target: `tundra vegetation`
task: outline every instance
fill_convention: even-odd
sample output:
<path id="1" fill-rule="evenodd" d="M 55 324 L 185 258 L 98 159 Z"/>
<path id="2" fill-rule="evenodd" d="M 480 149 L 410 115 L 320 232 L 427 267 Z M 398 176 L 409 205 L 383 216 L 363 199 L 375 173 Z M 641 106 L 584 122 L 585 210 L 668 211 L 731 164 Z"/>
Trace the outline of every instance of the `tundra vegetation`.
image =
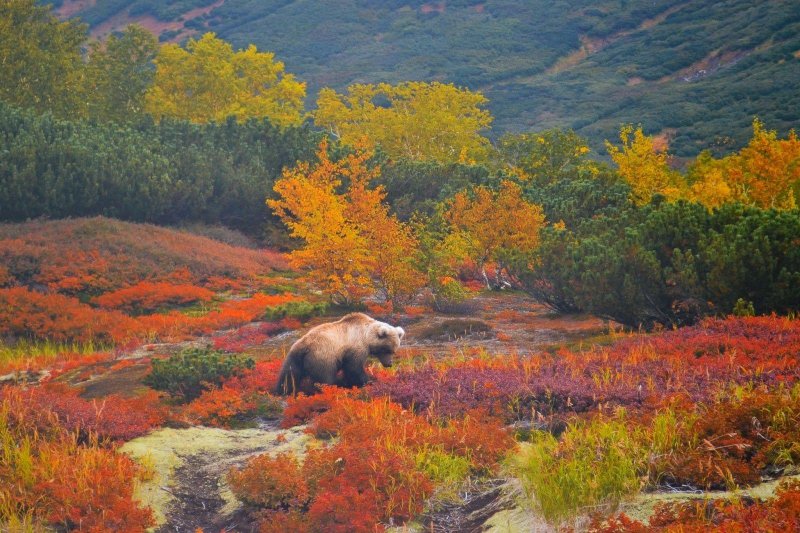
<path id="1" fill-rule="evenodd" d="M 315 112 L 304 109 L 305 88 L 272 53 L 234 47 L 209 33 L 180 46 L 159 43 L 143 29 L 132 27 L 102 43 L 88 42 L 82 25 L 58 20 L 32 0 L 16 0 L 0 5 L 0 28 L 27 28 L 11 40 L 1 37 L 0 96 L 0 527 L 13 530 L 140 531 L 155 525 L 156 516 L 135 493 L 156 474 L 120 451 L 120 445 L 161 427 L 302 427 L 313 438 L 304 453 L 256 454 L 232 466 L 219 480 L 241 505 L 237 511 L 261 531 L 374 531 L 405 524 L 428 526 L 487 480 L 517 480 L 516 504 L 553 525 L 603 531 L 797 530 L 800 508 L 800 394 L 800 139 L 754 119 L 749 144 L 724 155 L 703 153 L 680 169 L 640 126 L 624 125 L 603 163 L 576 132 L 554 130 L 504 135 L 493 144 L 486 137 L 491 120 L 482 94 L 446 83 L 400 83 L 322 91 Z M 449 351 L 432 352 L 422 340 L 397 354 L 393 368 L 368 368 L 375 380 L 361 389 L 328 387 L 284 401 L 272 396 L 286 343 L 303 329 L 351 310 L 362 310 L 391 323 L 462 337 Z M 661 505 L 649 517 L 631 517 L 617 508 L 641 492 L 746 489 L 774 479 L 782 481 L 770 498 L 709 499 Z M 513 344 L 548 312 L 553 323 L 568 323 L 579 312 L 604 319 L 604 334 L 577 342 Z"/>

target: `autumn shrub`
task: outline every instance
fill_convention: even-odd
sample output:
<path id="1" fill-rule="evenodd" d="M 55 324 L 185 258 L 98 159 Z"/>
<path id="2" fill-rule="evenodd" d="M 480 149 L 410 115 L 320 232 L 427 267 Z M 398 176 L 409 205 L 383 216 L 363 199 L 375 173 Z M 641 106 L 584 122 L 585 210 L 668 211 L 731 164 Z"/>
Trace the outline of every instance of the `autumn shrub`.
<path id="1" fill-rule="evenodd" d="M 101 343 L 117 343 L 136 338 L 142 331 L 137 321 L 117 311 L 96 310 L 74 298 L 58 294 L 43 294 L 20 287 L 0 289 L 0 335 L 9 337 L 83 343 L 94 341 Z"/>
<path id="2" fill-rule="evenodd" d="M 256 365 L 252 359 L 232 355 L 228 355 L 206 348 L 192 348 L 163 360 L 153 359 L 151 372 L 142 382 L 156 390 L 164 391 L 184 402 L 193 400 L 201 395 L 203 391 L 215 386 L 220 386 L 224 379 L 237 374 L 248 368 L 252 368 Z"/>
<path id="3" fill-rule="evenodd" d="M 187 405 L 185 412 L 190 419 L 208 425 L 222 427 L 231 427 L 245 424 L 251 419 L 256 417 L 267 418 L 277 418 L 281 411 L 281 402 L 264 391 L 258 392 L 254 391 L 244 392 L 224 384 L 219 388 L 213 388 L 203 391 L 200 396 Z"/>
<path id="4" fill-rule="evenodd" d="M 0 401 L 0 523 L 13 524 L 27 524 L 33 529 L 79 530 L 98 533 L 106 531 L 142 531 L 154 524 L 151 510 L 142 507 L 133 497 L 134 487 L 145 472 L 127 456 L 102 446 L 91 436 L 83 438 L 59 425 L 59 417 L 43 405 L 36 407 L 36 420 L 28 416 L 31 412 L 26 392 L 6 388 Z"/>
<path id="5" fill-rule="evenodd" d="M 309 423 L 308 431 L 319 438 L 331 440 L 327 446 L 308 450 L 303 463 L 302 472 L 311 496 L 305 516 L 312 531 L 380 531 L 385 523 L 403 524 L 423 511 L 425 501 L 438 489 L 452 499 L 461 483 L 470 476 L 496 471 L 499 460 L 515 445 L 512 436 L 498 420 L 476 412 L 457 420 L 433 421 L 384 398 L 369 399 L 361 392 L 324 386 L 321 393 L 311 396 L 300 395 L 289 400 L 282 425 L 286 427 L 299 423 Z M 369 502 L 366 507 L 352 502 Z M 342 508 L 343 498 L 350 503 Z"/>
<path id="6" fill-rule="evenodd" d="M 249 297 L 233 299 L 223 302 L 207 313 L 202 313 L 198 315 L 190 315 L 174 310 L 169 312 L 145 315 L 135 318 L 140 328 L 150 337 L 165 340 L 184 340 L 195 335 L 206 335 L 223 329 L 237 327 L 257 320 L 263 317 L 268 308 L 294 300 L 298 297 L 289 294 L 271 295 L 256 293 Z"/>
<path id="7" fill-rule="evenodd" d="M 308 518 L 311 531 L 322 531 L 334 533 L 365 533 L 377 531 L 383 531 L 383 527 L 376 523 L 376 518 L 380 513 L 378 505 L 371 492 L 360 492 L 348 484 L 335 491 L 326 491 L 313 501 L 309 509 Z"/>
<path id="8" fill-rule="evenodd" d="M 302 509 L 308 502 L 310 498 L 309 490 L 306 484 L 304 475 L 295 457 L 289 454 L 280 454 L 274 458 L 269 455 L 265 454 L 250 458 L 241 468 L 234 468 L 227 474 L 227 480 L 234 494 L 242 501 L 247 504 L 267 509 L 276 510 Z"/>
<path id="9" fill-rule="evenodd" d="M 767 391 L 736 386 L 708 403 L 698 404 L 688 410 L 678 411 L 675 418 L 680 418 L 683 423 L 673 420 L 677 431 L 674 436 L 676 444 L 658 454 L 651 467 L 653 483 L 668 483 L 672 485 L 686 485 L 706 489 L 725 489 L 734 486 L 748 486 L 760 483 L 764 473 L 777 472 L 800 463 L 800 449 L 797 444 L 800 439 L 800 384 L 790 388 L 782 386 Z"/>
<path id="10" fill-rule="evenodd" d="M 617 341 L 611 346 L 594 346 L 581 351 L 560 350 L 555 354 L 538 354 L 536 358 L 496 357 L 489 359 L 455 360 L 403 369 L 368 386 L 367 391 L 373 397 L 386 396 L 408 408 L 445 417 L 459 416 L 471 409 L 482 407 L 502 416 L 509 422 L 534 416 L 556 417 L 621 406 L 637 409 L 677 394 L 687 395 L 693 402 L 711 401 L 720 388 L 733 384 L 771 387 L 800 380 L 800 319 L 767 316 L 719 319 L 707 319 L 698 325 L 649 336 L 634 336 Z"/>
<path id="11" fill-rule="evenodd" d="M 254 513 L 255 521 L 258 527 L 258 533 L 307 533 L 310 529 L 307 517 L 304 513 L 293 511 L 286 512 L 266 510 L 265 511 Z"/>
<path id="12" fill-rule="evenodd" d="M 271 395 L 276 383 L 282 360 L 260 361 L 251 368 L 244 368 L 221 381 L 221 386 L 208 388 L 186 406 L 184 413 L 189 420 L 213 426 L 224 427 L 241 426 L 251 424 L 255 418 L 278 418 L 282 412 L 280 400 Z"/>
<path id="13" fill-rule="evenodd" d="M 136 314 L 153 311 L 165 307 L 183 305 L 190 303 L 210 301 L 215 294 L 207 289 L 187 284 L 178 285 L 165 282 L 153 282 L 143 281 L 131 286 L 103 294 L 93 299 L 93 303 L 101 307 L 117 309 Z"/>
<path id="14" fill-rule="evenodd" d="M 287 404 L 283 413 L 283 418 L 281 422 L 281 427 L 287 428 L 306 423 L 318 415 L 327 411 L 333 406 L 338 396 L 347 393 L 334 387 L 323 386 L 320 393 L 309 395 L 301 394 L 287 399 Z"/>
<path id="15" fill-rule="evenodd" d="M 208 283 L 211 289 L 224 278 L 245 286 L 258 286 L 257 279 L 277 268 L 286 269 L 286 262 L 282 254 L 268 249 L 254 249 L 229 244 L 185 231 L 145 224 L 135 224 L 109 218 L 96 217 L 53 220 L 36 220 L 18 224 L 0 225 L 0 264 L 6 266 L 13 284 L 26 286 L 45 285 L 51 290 L 71 295 L 80 294 L 96 295 L 129 286 L 145 280 L 176 283 Z M 180 269 L 190 275 L 179 280 L 173 274 Z"/>
<path id="16" fill-rule="evenodd" d="M 547 415 L 587 412 L 602 403 L 617 405 L 634 405 L 641 401 L 636 390 L 624 384 L 605 384 L 595 382 L 588 373 L 576 372 L 564 359 L 542 355 L 542 362 L 535 368 L 522 361 L 511 358 L 500 358 L 494 365 L 484 366 L 469 362 L 442 369 L 430 367 L 400 372 L 369 387 L 370 394 L 377 397 L 386 396 L 406 407 L 444 417 L 458 417 L 473 409 L 483 408 L 510 421 L 530 416 L 533 411 Z M 565 374 L 571 375 L 569 380 L 564 379 Z"/>

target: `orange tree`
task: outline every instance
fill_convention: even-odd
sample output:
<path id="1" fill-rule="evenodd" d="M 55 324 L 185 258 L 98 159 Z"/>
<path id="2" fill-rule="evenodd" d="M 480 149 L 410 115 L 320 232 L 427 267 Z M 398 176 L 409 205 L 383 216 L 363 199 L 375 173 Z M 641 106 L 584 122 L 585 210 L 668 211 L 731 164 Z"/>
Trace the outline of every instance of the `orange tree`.
<path id="1" fill-rule="evenodd" d="M 689 172 L 689 177 L 692 182 L 690 198 L 709 207 L 716 207 L 725 202 L 736 201 L 748 205 L 765 208 L 791 209 L 796 206 L 796 190 L 800 181 L 800 141 L 793 130 L 786 139 L 778 139 L 776 131 L 766 130 L 759 120 L 755 119 L 753 123 L 753 136 L 748 145 L 736 153 L 718 160 L 705 153 L 699 157 Z"/>
<path id="2" fill-rule="evenodd" d="M 385 194 L 382 188 L 369 188 L 370 182 L 379 175 L 380 169 L 366 164 L 373 155 L 370 151 L 359 149 L 338 161 L 330 160 L 327 141 L 323 141 L 317 154 L 318 162 L 313 167 L 308 163 L 300 163 L 292 169 L 286 169 L 274 188 L 279 198 L 267 200 L 267 204 L 289 228 L 291 236 L 302 241 L 304 245 L 290 254 L 291 265 L 307 271 L 309 280 L 328 294 L 335 303 L 348 304 L 359 300 L 377 288 L 387 299 L 393 300 L 413 293 L 421 285 L 421 277 L 411 264 L 418 245 L 409 228 L 390 213 L 383 201 Z"/>
<path id="3" fill-rule="evenodd" d="M 449 237 L 453 245 L 452 249 L 457 250 L 465 257 L 473 260 L 480 269 L 488 288 L 492 287 L 485 269 L 487 262 L 496 262 L 495 286 L 499 287 L 506 283 L 502 277 L 512 256 L 527 255 L 535 251 L 539 244 L 539 232 L 546 222 L 541 206 L 529 202 L 523 197 L 520 185 L 505 179 L 497 192 L 483 186 L 475 188 L 472 195 L 462 192 L 458 193 L 451 201 L 445 216 L 451 225 L 453 231 Z"/>

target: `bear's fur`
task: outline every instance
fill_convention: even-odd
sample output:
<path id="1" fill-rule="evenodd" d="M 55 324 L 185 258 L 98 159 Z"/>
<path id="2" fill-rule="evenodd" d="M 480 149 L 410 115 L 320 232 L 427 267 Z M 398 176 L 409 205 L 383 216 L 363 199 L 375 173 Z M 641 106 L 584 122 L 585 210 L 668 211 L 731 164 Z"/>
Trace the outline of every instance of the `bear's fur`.
<path id="1" fill-rule="evenodd" d="M 335 384 L 346 387 L 363 386 L 369 379 L 364 368 L 367 358 L 372 356 L 378 359 L 384 367 L 392 367 L 392 357 L 399 346 L 405 333 L 403 329 L 374 319 L 362 313 L 351 313 L 337 321 L 320 325 L 313 328 L 293 344 L 282 365 L 275 392 L 283 395 L 296 393 L 302 380 L 307 377 L 315 384 Z M 338 371 L 343 372 L 343 377 L 337 380 Z"/>

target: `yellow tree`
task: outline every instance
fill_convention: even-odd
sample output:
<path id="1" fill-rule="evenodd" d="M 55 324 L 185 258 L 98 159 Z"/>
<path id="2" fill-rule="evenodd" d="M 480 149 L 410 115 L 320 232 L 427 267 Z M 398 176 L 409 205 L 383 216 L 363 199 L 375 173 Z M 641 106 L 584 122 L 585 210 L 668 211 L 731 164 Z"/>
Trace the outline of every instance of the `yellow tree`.
<path id="1" fill-rule="evenodd" d="M 634 130 L 633 125 L 624 125 L 620 131 L 620 140 L 622 144 L 620 148 L 606 141 L 606 148 L 613 161 L 617 165 L 620 176 L 630 185 L 632 192 L 632 199 L 636 205 L 643 205 L 649 202 L 655 194 L 661 194 L 671 200 L 677 199 L 683 195 L 685 186 L 679 173 L 670 169 L 668 165 L 668 155 L 664 152 L 657 152 L 655 148 L 653 138 L 645 135 L 640 125 Z"/>
<path id="2" fill-rule="evenodd" d="M 360 149 L 337 162 L 329 158 L 327 141 L 323 141 L 317 154 L 318 162 L 313 168 L 307 163 L 301 163 L 293 169 L 287 169 L 274 186 L 279 198 L 267 200 L 268 204 L 288 227 L 292 236 L 303 241 L 303 247 L 289 254 L 293 266 L 307 271 L 311 282 L 318 286 L 336 302 L 346 304 L 359 300 L 377 287 L 390 300 L 410 294 L 420 286 L 420 278 L 412 263 L 416 250 L 416 242 L 407 226 L 388 213 L 388 207 L 382 202 L 385 194 L 381 188 L 369 189 L 369 184 L 378 175 L 379 169 L 370 169 L 367 162 L 372 156 L 371 152 Z M 344 181 L 348 184 L 347 190 L 338 192 Z"/>
<path id="3" fill-rule="evenodd" d="M 496 262 L 496 285 L 501 286 L 503 281 L 501 276 L 507 265 L 506 260 L 516 254 L 530 254 L 539 247 L 539 233 L 545 222 L 545 217 L 540 206 L 529 202 L 523 198 L 520 186 L 511 181 L 504 180 L 497 192 L 483 186 L 475 188 L 471 196 L 465 192 L 457 193 L 451 201 L 445 216 L 454 230 L 451 238 L 456 249 L 460 248 L 465 255 L 474 261 L 481 271 L 488 288 L 492 287 L 485 269 L 487 262 Z"/>
<path id="4" fill-rule="evenodd" d="M 714 159 L 709 152 L 703 151 L 688 169 L 687 175 L 690 186 L 687 193 L 687 199 L 701 204 L 710 209 L 719 207 L 725 203 L 736 200 L 736 190 L 729 183 L 724 161 Z"/>
<path id="5" fill-rule="evenodd" d="M 479 133 L 489 127 L 492 120 L 490 113 L 482 108 L 488 101 L 482 94 L 459 88 L 451 84 L 414 82 L 406 82 L 393 86 L 388 84 L 366 85 L 358 84 L 350 86 L 345 96 L 327 88 L 320 92 L 314 117 L 317 125 L 327 129 L 344 143 L 353 145 L 364 136 L 387 152 L 391 157 L 444 162 L 468 162 L 485 159 L 488 152 L 489 141 Z"/>
<path id="6" fill-rule="evenodd" d="M 156 71 L 153 85 L 146 95 L 146 105 L 148 112 L 158 119 L 165 117 L 184 119 L 200 123 L 224 120 L 232 115 L 241 121 L 251 118 L 267 118 L 281 126 L 298 124 L 302 121 L 305 83 L 297 81 L 293 75 L 284 72 L 284 65 L 269 52 L 258 52 L 253 44 L 244 50 L 234 51 L 230 44 L 218 38 L 212 33 L 207 33 L 197 40 L 190 40 L 185 49 L 173 43 L 162 45 L 155 60 Z"/>

